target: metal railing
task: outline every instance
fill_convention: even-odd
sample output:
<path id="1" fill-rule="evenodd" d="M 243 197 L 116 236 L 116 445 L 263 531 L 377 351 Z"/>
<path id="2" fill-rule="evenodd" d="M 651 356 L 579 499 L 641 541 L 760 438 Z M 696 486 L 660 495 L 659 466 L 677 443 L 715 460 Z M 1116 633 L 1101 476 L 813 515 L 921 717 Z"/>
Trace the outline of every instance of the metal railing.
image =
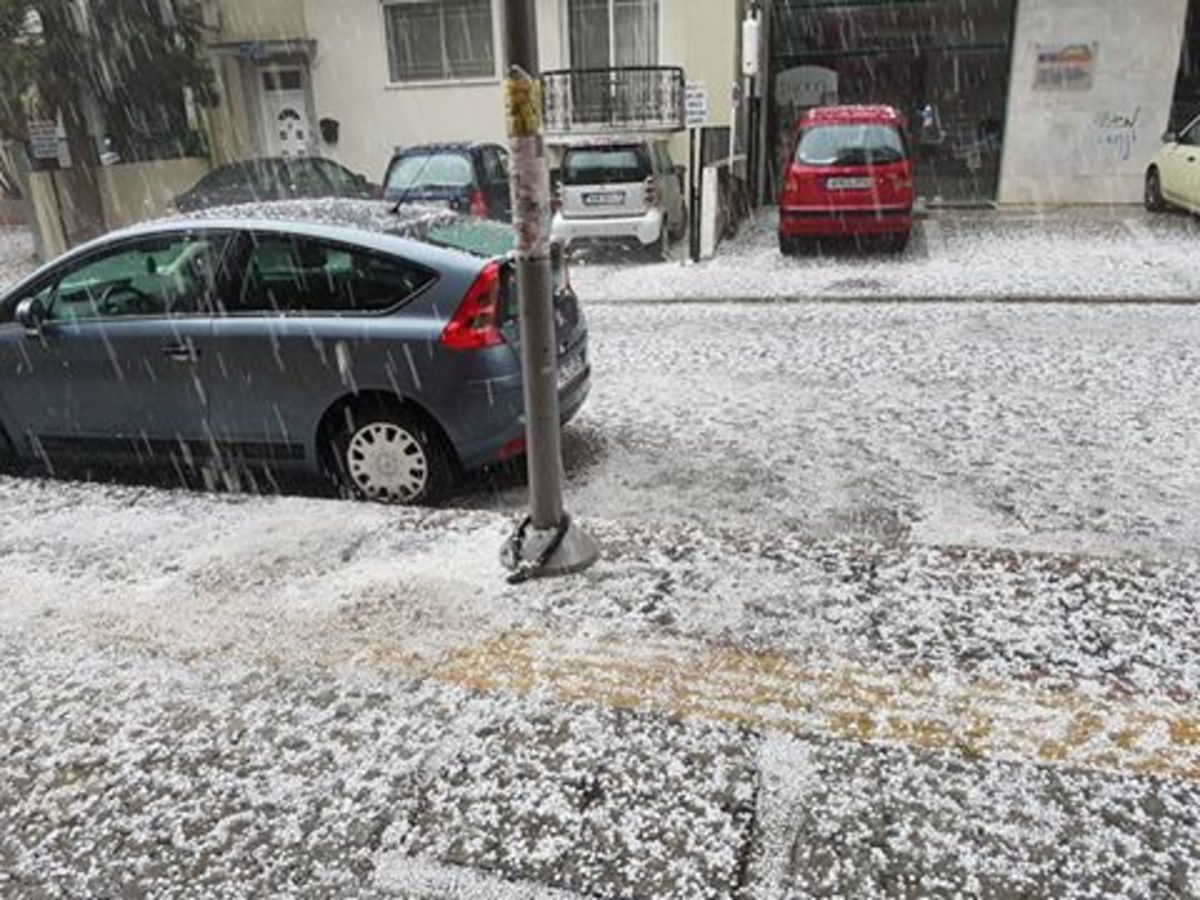
<path id="1" fill-rule="evenodd" d="M 676 67 L 622 67 L 614 68 L 562 70 L 542 73 L 543 115 L 547 134 L 563 136 L 621 131 L 679 131 L 685 127 L 684 97 L 685 83 L 683 69 Z"/>

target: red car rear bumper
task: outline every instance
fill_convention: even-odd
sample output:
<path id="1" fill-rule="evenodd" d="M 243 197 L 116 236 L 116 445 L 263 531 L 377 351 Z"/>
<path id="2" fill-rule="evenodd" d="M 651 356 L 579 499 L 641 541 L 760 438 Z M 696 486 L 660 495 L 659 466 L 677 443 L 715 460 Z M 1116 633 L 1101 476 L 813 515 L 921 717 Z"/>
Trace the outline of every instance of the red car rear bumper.
<path id="1" fill-rule="evenodd" d="M 907 232 L 913 227 L 912 207 L 869 207 L 847 208 L 807 207 L 785 207 L 780 209 L 779 230 L 780 235 L 792 237 L 834 237 L 856 235 L 890 234 Z"/>

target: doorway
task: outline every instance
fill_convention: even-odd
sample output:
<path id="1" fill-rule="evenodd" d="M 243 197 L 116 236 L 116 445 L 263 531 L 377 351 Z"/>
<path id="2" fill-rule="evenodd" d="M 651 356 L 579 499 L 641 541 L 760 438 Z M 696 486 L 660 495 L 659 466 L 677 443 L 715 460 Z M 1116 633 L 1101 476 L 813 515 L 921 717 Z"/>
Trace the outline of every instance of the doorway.
<path id="1" fill-rule="evenodd" d="M 566 9 L 567 46 L 571 71 L 571 99 L 574 121 L 582 123 L 600 124 L 626 120 L 630 116 L 629 108 L 655 103 L 660 83 L 647 69 L 658 65 L 660 42 L 660 0 L 564 0 Z"/>
<path id="2" fill-rule="evenodd" d="M 1189 0 L 1182 50 L 1170 118 L 1169 131 L 1178 132 L 1200 115 L 1200 0 Z"/>
<path id="3" fill-rule="evenodd" d="M 295 157 L 308 155 L 315 144 L 311 130 L 308 108 L 308 95 L 306 87 L 306 72 L 300 66 L 269 66 L 260 69 L 261 110 L 265 152 L 271 156 Z"/>
<path id="4" fill-rule="evenodd" d="M 660 0 L 566 0 L 569 62 L 572 69 L 604 69 L 626 67 L 657 66 L 659 61 L 660 29 Z"/>

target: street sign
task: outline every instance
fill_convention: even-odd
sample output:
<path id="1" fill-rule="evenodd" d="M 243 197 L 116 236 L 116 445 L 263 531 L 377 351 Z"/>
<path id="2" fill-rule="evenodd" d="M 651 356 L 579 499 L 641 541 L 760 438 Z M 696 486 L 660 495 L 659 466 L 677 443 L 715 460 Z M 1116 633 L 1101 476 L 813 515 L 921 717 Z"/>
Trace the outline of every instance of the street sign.
<path id="1" fill-rule="evenodd" d="M 687 82 L 685 90 L 685 118 L 686 126 L 690 128 L 705 126 L 708 118 L 708 95 L 706 82 Z"/>
<path id="2" fill-rule="evenodd" d="M 59 152 L 58 123 L 53 119 L 29 120 L 28 129 L 32 154 L 35 159 L 44 160 L 58 160 Z"/>

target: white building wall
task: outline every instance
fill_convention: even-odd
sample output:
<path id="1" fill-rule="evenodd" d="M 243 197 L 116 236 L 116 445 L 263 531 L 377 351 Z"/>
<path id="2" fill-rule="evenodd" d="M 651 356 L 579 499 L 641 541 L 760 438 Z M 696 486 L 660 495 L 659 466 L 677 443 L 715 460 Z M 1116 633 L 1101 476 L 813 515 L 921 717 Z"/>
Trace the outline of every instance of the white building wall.
<path id="1" fill-rule="evenodd" d="M 320 152 L 375 180 L 381 179 L 395 146 L 441 141 L 474 140 L 505 141 L 505 130 L 502 87 L 503 67 L 503 3 L 493 0 L 494 39 L 497 70 L 494 77 L 458 82 L 436 82 L 395 85 L 390 82 L 382 2 L 378 0 L 305 0 L 310 33 L 318 44 L 312 71 L 314 98 L 318 118 L 333 118 L 342 123 L 337 146 L 322 145 Z M 545 69 L 562 67 L 559 0 L 538 0 L 540 65 Z"/>
<path id="2" fill-rule="evenodd" d="M 1145 168 L 1156 152 L 1168 123 L 1188 0 L 1019 0 L 999 196 L 1000 203 L 1133 203 L 1141 200 Z M 1095 44 L 1097 51 L 1092 87 L 1080 90 L 1034 89 L 1039 48 L 1068 45 Z"/>
<path id="3" fill-rule="evenodd" d="M 448 140 L 505 140 L 501 63 L 494 78 L 469 81 L 390 85 L 382 3 L 378 0 L 304 0 L 309 36 L 316 41 L 316 55 L 311 67 L 316 118 L 335 118 L 341 123 L 338 145 L 322 145 L 318 151 L 374 179 L 381 178 L 395 146 Z M 697 0 L 662 0 L 661 65 L 682 65 L 690 79 L 705 81 L 709 85 L 713 126 L 729 123 L 729 100 L 737 58 L 736 0 L 703 0 L 704 15 L 697 15 Z M 540 67 L 545 70 L 569 67 L 562 0 L 537 0 Z M 502 0 L 493 0 L 497 60 L 503 57 Z M 686 137 L 680 136 L 671 144 L 678 163 L 686 162 Z"/>

